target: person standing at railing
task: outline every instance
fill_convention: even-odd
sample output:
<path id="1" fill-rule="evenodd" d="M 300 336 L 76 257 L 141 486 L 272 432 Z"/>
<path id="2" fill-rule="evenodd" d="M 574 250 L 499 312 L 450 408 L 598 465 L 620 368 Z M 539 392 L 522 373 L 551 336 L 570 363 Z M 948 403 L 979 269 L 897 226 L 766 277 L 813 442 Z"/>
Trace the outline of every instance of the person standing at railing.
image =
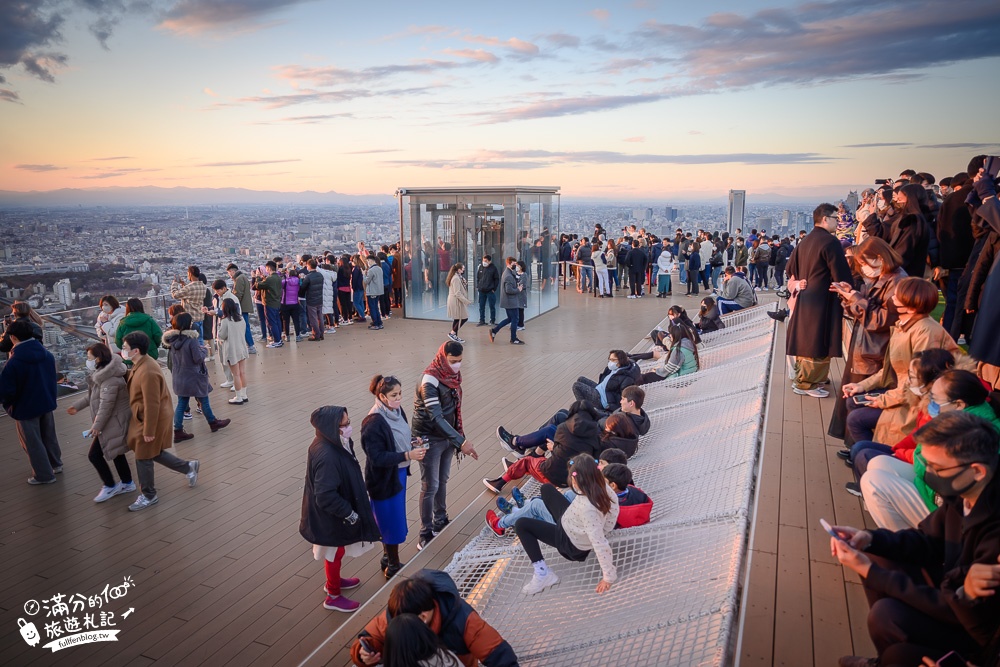
<path id="1" fill-rule="evenodd" d="M 222 315 L 217 319 L 219 323 L 218 331 L 220 343 L 219 353 L 224 367 L 231 378 L 232 388 L 236 393 L 235 397 L 228 400 L 229 404 L 240 405 L 248 403 L 245 369 L 246 363 L 249 353 L 240 331 L 243 322 L 238 303 L 235 299 L 228 299 L 222 298 Z"/>
<path id="2" fill-rule="evenodd" d="M 127 368 L 119 355 L 113 355 L 105 343 L 97 343 L 87 348 L 88 390 L 66 412 L 72 416 L 89 405 L 93 424 L 84 434 L 92 440 L 88 455 L 88 459 L 98 472 L 103 484 L 101 491 L 94 499 L 95 504 L 104 502 L 117 495 L 134 492 L 136 488 L 126 455 L 128 449 L 126 438 L 131 418 L 128 389 L 125 380 Z M 112 461 L 121 481 L 115 483 L 108 461 Z"/>
<path id="3" fill-rule="evenodd" d="M 133 332 L 140 331 L 145 334 L 150 342 L 148 354 L 154 360 L 158 359 L 158 351 L 162 338 L 162 329 L 150 315 L 144 313 L 144 307 L 141 300 L 133 297 L 127 300 L 125 308 L 125 314 L 118 326 L 115 336 L 115 343 L 118 348 L 122 349 L 124 337 Z"/>
<path id="4" fill-rule="evenodd" d="M 12 307 L 12 313 L 6 318 L 4 323 L 7 329 L 13 322 L 22 321 L 27 323 L 31 331 L 31 337 L 43 343 L 43 330 L 41 317 L 34 311 L 33 311 L 28 303 L 21 301 L 15 301 Z M 0 341 L 0 352 L 6 354 L 10 352 L 14 346 L 5 329 L 3 338 Z"/>
<path id="5" fill-rule="evenodd" d="M 125 309 L 114 296 L 110 295 L 101 296 L 100 305 L 101 311 L 98 315 L 95 325 L 95 329 L 99 340 L 107 345 L 113 354 L 117 354 L 119 349 L 115 343 L 116 332 L 121 320 L 125 315 Z"/>
<path id="6" fill-rule="evenodd" d="M 614 239 L 608 239 L 604 251 L 604 256 L 608 271 L 609 281 L 609 287 L 612 280 L 614 284 L 614 291 L 618 290 L 620 286 L 620 280 L 618 268 L 618 254 Z"/>
<path id="7" fill-rule="evenodd" d="M 587 239 L 583 239 L 580 244 L 576 254 L 576 261 L 579 265 L 579 271 L 580 279 L 577 286 L 577 292 L 586 293 L 593 289 L 594 269 L 594 265 L 591 245 Z"/>
<path id="8" fill-rule="evenodd" d="M 53 414 L 56 407 L 57 392 L 55 359 L 34 336 L 33 329 L 25 317 L 12 322 L 7 328 L 5 340 L 10 342 L 10 357 L 0 373 L 0 403 L 14 420 L 21 445 L 28 455 L 33 475 L 27 480 L 30 485 L 52 484 L 56 481 L 55 473 L 62 473 L 62 460 Z"/>
<path id="9" fill-rule="evenodd" d="M 198 344 L 204 344 L 204 315 L 201 308 L 205 305 L 207 290 L 207 284 L 202 282 L 199 277 L 200 269 L 193 265 L 188 267 L 186 281 L 178 276 L 172 281 L 170 291 L 173 298 L 181 301 L 184 306 L 186 312 L 192 316 L 192 329 L 198 333 Z"/>
<path id="10" fill-rule="evenodd" d="M 227 273 L 233 281 L 233 292 L 239 302 L 242 318 L 245 323 L 245 339 L 248 349 L 249 354 L 256 354 L 253 336 L 250 323 L 250 314 L 254 309 L 253 293 L 250 282 L 245 275 L 239 269 L 237 265 L 230 263 L 227 268 Z"/>

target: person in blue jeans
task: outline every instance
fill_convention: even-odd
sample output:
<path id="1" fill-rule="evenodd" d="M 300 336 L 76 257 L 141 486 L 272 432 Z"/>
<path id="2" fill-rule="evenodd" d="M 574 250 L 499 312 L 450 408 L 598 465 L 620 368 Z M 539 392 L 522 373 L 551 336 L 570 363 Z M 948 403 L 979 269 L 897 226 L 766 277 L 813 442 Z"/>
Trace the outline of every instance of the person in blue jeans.
<path id="1" fill-rule="evenodd" d="M 503 273 L 500 283 L 500 293 L 499 306 L 505 310 L 506 318 L 489 330 L 490 340 L 495 341 L 496 334 L 506 326 L 510 326 L 510 343 L 520 345 L 524 343 L 517 336 L 517 328 L 520 320 L 519 307 L 519 296 L 524 287 L 518 280 L 515 268 L 516 260 L 512 257 L 508 257 L 506 261 L 507 266 Z"/>

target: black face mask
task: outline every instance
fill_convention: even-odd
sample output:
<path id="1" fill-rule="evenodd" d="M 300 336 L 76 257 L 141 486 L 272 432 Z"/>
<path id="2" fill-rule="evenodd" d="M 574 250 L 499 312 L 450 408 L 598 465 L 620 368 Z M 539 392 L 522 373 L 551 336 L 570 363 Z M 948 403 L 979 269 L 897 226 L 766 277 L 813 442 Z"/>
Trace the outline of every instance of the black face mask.
<path id="1" fill-rule="evenodd" d="M 966 464 L 958 474 L 948 477 L 941 477 L 938 473 L 927 468 L 924 473 L 924 481 L 928 487 L 943 498 L 952 498 L 960 496 L 970 490 L 978 482 L 974 478 L 966 484 L 956 485 L 958 478 L 962 477 L 965 471 L 969 469 L 970 464 Z"/>

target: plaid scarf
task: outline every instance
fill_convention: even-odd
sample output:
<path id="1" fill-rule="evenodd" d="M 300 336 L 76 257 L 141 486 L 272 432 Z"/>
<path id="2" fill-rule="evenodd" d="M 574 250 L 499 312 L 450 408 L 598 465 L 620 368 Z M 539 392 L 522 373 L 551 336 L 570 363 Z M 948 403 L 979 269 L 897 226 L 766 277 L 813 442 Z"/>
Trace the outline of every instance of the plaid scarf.
<path id="1" fill-rule="evenodd" d="M 456 392 L 456 431 L 464 434 L 461 410 L 462 397 L 461 380 L 461 373 L 453 370 L 448 361 L 442 343 L 431 363 L 425 368 L 424 373 L 433 376 L 442 384 Z"/>

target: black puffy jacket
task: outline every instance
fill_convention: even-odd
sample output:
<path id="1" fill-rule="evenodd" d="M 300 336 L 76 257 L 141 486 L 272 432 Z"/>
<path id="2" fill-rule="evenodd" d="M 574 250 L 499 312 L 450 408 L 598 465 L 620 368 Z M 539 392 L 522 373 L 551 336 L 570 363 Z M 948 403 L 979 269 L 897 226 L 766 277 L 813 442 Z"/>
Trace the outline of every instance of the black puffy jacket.
<path id="1" fill-rule="evenodd" d="M 627 387 L 638 384 L 641 377 L 641 371 L 637 364 L 630 360 L 628 365 L 621 369 L 612 376 L 605 387 L 605 393 L 608 402 L 606 408 L 613 410 L 618 408 L 620 403 L 622 390 Z M 598 378 L 598 383 L 602 382 L 611 371 L 606 366 Z M 602 410 L 605 406 L 593 406 Z"/>
<path id="2" fill-rule="evenodd" d="M 323 297 L 324 275 L 315 270 L 311 270 L 301 277 L 300 288 L 300 294 L 305 296 L 306 301 L 306 305 L 315 307 L 323 305 Z"/>
<path id="3" fill-rule="evenodd" d="M 353 443 L 349 441 L 347 449 L 341 445 L 340 426 L 345 409 L 341 407 L 326 406 L 314 410 L 310 420 L 316 431 L 316 436 L 309 448 L 299 532 L 311 544 L 323 546 L 345 546 L 363 541 L 372 542 L 381 541 L 381 536 L 373 514 L 359 463 L 354 454 Z M 354 512 L 359 518 L 352 526 L 347 520 Z"/>
<path id="4" fill-rule="evenodd" d="M 424 374 L 421 384 L 417 386 L 411 428 L 413 435 L 427 438 L 433 441 L 447 440 L 455 449 L 460 449 L 465 441 L 465 436 L 458 431 L 456 413 L 458 401 L 458 392 L 442 384 L 434 376 Z"/>
<path id="5" fill-rule="evenodd" d="M 539 465 L 542 473 L 553 485 L 566 488 L 569 462 L 576 454 L 586 453 L 597 459 L 601 450 L 600 439 L 600 430 L 597 422 L 589 413 L 581 412 L 569 417 L 566 421 L 559 425 L 553 438 L 554 445 L 551 456 Z"/>

